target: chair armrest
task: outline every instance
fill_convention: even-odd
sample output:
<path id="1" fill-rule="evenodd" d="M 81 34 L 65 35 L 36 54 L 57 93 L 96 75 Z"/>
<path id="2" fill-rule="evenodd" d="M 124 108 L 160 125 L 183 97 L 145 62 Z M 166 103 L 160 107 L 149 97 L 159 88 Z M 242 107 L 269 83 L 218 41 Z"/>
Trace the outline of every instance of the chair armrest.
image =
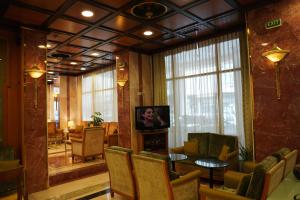
<path id="1" fill-rule="evenodd" d="M 183 176 L 182 176 L 179 178 L 172 181 L 171 180 L 171 184 L 173 187 L 181 185 L 186 183 L 187 182 L 191 181 L 191 180 L 200 178 L 201 172 L 200 170 L 196 170 L 194 171 L 193 171 Z"/>
<path id="2" fill-rule="evenodd" d="M 171 153 L 184 154 L 184 147 L 182 146 L 178 147 L 175 147 L 170 149 Z"/>
<path id="3" fill-rule="evenodd" d="M 72 143 L 75 142 L 82 143 L 83 141 L 83 139 L 79 138 L 72 138 L 70 139 Z"/>
<path id="4" fill-rule="evenodd" d="M 244 161 L 242 164 L 242 171 L 245 173 L 249 173 L 253 172 L 255 167 L 255 166 L 258 164 L 253 161 Z"/>
<path id="5" fill-rule="evenodd" d="M 247 175 L 249 174 L 240 172 L 229 170 L 228 171 L 224 173 L 224 186 L 229 188 L 233 188 L 237 189 L 238 186 L 240 182 L 245 175 Z"/>
<path id="6" fill-rule="evenodd" d="M 196 170 L 196 171 L 191 172 L 179 178 L 172 181 L 171 182 L 171 186 L 173 191 L 174 199 L 175 200 L 189 199 L 198 200 L 199 198 L 199 183 L 201 172 L 200 170 Z"/>
<path id="7" fill-rule="evenodd" d="M 228 192 L 209 188 L 204 186 L 202 187 L 201 185 L 200 190 L 200 194 L 201 200 L 208 200 L 206 199 L 215 200 L 250 200 L 252 199 L 248 198 Z"/>

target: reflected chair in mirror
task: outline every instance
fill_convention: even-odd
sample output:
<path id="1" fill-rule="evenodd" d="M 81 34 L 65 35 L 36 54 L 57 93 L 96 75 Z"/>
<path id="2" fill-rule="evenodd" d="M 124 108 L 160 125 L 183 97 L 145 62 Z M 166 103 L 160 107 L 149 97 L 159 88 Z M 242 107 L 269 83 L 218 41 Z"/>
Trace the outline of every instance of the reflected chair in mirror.
<path id="1" fill-rule="evenodd" d="M 133 200 L 137 198 L 134 179 L 133 175 L 131 159 L 132 150 L 130 149 L 120 147 L 116 146 L 110 146 L 112 147 L 105 148 L 105 157 L 110 179 L 110 184 L 111 196 L 113 197 L 115 192 L 116 193 L 117 193 L 128 198 Z"/>
<path id="2" fill-rule="evenodd" d="M 82 158 L 85 163 L 87 157 L 93 157 L 95 158 L 97 156 L 102 155 L 102 158 L 104 158 L 104 129 L 101 127 L 93 127 L 91 128 L 85 128 L 83 131 L 83 137 L 81 138 L 69 138 L 71 139 L 72 151 L 72 159 L 74 162 L 74 156 L 77 156 Z"/>
<path id="3" fill-rule="evenodd" d="M 143 155 L 132 155 L 134 173 L 137 187 L 138 199 L 143 200 L 154 200 L 152 199 L 161 200 L 192 200 L 199 200 L 199 181 L 201 172 L 198 170 L 196 170 L 178 178 L 170 181 L 169 174 L 169 168 L 168 163 L 165 159 L 161 159 L 147 156 Z"/>
<path id="4" fill-rule="evenodd" d="M 56 122 L 48 122 L 48 142 L 49 144 L 54 143 L 58 143 L 56 142 L 60 143 L 62 142 L 64 138 L 64 134 L 63 129 L 57 129 L 56 126 Z"/>

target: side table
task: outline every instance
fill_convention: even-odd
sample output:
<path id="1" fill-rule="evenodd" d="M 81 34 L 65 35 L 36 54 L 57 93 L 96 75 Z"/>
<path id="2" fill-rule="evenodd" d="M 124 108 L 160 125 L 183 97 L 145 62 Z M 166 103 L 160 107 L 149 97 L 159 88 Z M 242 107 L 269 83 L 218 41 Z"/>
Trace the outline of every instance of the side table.
<path id="1" fill-rule="evenodd" d="M 183 154 L 169 153 L 169 156 L 172 162 L 172 170 L 175 171 L 175 161 L 183 160 L 187 159 L 187 156 Z"/>

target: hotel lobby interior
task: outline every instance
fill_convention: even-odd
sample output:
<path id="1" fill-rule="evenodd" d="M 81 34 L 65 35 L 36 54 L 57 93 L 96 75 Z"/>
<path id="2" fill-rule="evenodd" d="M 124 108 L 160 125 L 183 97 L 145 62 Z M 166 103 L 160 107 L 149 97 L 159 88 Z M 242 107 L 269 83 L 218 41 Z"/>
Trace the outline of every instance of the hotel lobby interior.
<path id="1" fill-rule="evenodd" d="M 128 199 L 151 200 L 223 200 L 246 199 L 279 200 L 300 199 L 300 143 L 300 67 L 300 14 L 300 0 L 294 0 L 56 0 L 0 0 L 0 199 L 29 199 L 33 200 L 54 199 L 110 199 L 123 200 Z"/>

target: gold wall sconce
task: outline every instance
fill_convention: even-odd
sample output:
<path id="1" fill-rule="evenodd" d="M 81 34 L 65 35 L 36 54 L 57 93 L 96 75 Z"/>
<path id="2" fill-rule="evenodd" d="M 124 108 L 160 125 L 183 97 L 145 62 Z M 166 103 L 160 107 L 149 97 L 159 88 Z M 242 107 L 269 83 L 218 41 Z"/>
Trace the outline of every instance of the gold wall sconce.
<path id="1" fill-rule="evenodd" d="M 124 86 L 126 85 L 127 81 L 128 80 L 122 79 L 121 79 L 117 81 L 117 83 L 121 88 L 122 92 L 121 90 L 122 94 L 122 106 L 124 103 Z"/>
<path id="2" fill-rule="evenodd" d="M 38 104 L 37 95 L 37 79 L 41 77 L 46 71 L 41 69 L 41 68 L 37 67 L 39 66 L 35 64 L 30 68 L 25 69 L 25 74 L 29 74 L 34 80 L 35 87 L 34 98 L 34 108 L 37 108 Z"/>
<path id="3" fill-rule="evenodd" d="M 279 78 L 280 73 L 280 69 L 278 65 L 278 61 L 279 63 L 289 52 L 288 50 L 284 50 L 280 48 L 276 45 L 274 45 L 273 49 L 272 49 L 268 51 L 263 53 L 262 56 L 266 57 L 268 59 L 272 62 L 274 63 L 275 67 L 275 73 L 276 85 L 276 89 L 277 99 L 279 99 L 281 98 L 280 81 L 280 76 Z"/>

